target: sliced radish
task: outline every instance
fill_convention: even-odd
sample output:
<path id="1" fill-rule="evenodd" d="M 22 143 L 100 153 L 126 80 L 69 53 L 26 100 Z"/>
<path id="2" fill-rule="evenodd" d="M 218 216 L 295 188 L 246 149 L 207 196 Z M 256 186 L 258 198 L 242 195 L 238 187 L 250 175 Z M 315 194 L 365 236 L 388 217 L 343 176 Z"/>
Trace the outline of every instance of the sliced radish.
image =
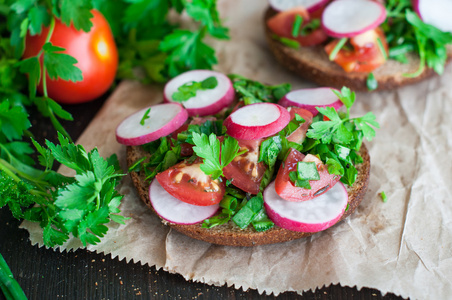
<path id="1" fill-rule="evenodd" d="M 283 129 L 290 122 L 290 114 L 285 108 L 279 105 L 271 103 L 254 103 L 256 104 L 247 105 L 238 109 L 226 118 L 223 124 L 227 129 L 227 133 L 234 138 L 248 140 L 253 140 L 273 135 Z"/>
<path id="2" fill-rule="evenodd" d="M 452 18 L 450 17 L 450 13 L 452 10 L 452 1 L 448 0 L 412 0 L 413 7 L 421 19 L 426 23 L 432 25 L 445 32 L 452 32 Z"/>
<path id="3" fill-rule="evenodd" d="M 199 206 L 186 203 L 179 200 L 168 193 L 160 184 L 157 180 L 153 180 L 149 188 L 149 195 L 150 201 L 156 213 L 165 220 L 172 223 L 186 225 L 199 223 L 208 218 L 212 217 L 219 209 L 219 204 L 208 206 Z"/>
<path id="4" fill-rule="evenodd" d="M 269 3 L 272 8 L 277 11 L 284 11 L 297 7 L 301 6 L 307 9 L 308 12 L 311 13 L 321 8 L 326 5 L 329 1 L 330 0 L 269 0 Z"/>
<path id="5" fill-rule="evenodd" d="M 345 211 L 348 201 L 348 194 L 346 188 L 342 183 L 338 183 L 326 193 L 319 196 L 311 200 L 302 202 L 292 202 L 282 199 L 275 191 L 275 182 L 272 181 L 265 190 L 263 195 L 265 207 L 269 218 L 278 226 L 285 229 L 302 232 L 316 232 L 324 230 L 337 223 Z"/>
<path id="6" fill-rule="evenodd" d="M 215 114 L 231 104 L 234 99 L 235 94 L 231 80 L 225 75 L 216 71 L 204 70 L 193 70 L 184 73 L 172 79 L 165 85 L 164 92 L 164 102 L 175 102 L 172 97 L 175 92 L 177 92 L 179 87 L 191 82 L 200 82 L 212 76 L 216 78 L 218 83 L 216 87 L 212 89 L 198 90 L 195 96 L 190 98 L 182 103 L 187 110 L 190 116 L 202 116 Z"/>
<path id="7" fill-rule="evenodd" d="M 130 146 L 135 145 L 142 145 L 158 139 L 171 133 L 176 130 L 184 124 L 188 117 L 187 111 L 179 103 L 166 103 L 145 108 L 129 116 L 120 123 L 116 129 L 116 138 L 119 143 Z M 148 109 L 150 109 L 149 114 L 146 116 L 149 118 L 144 117 Z M 143 125 L 140 123 L 144 122 Z"/>
<path id="8" fill-rule="evenodd" d="M 367 0 L 362 0 L 358 1 L 354 0 L 342 0 L 338 1 L 334 1 L 327 5 L 322 15 L 322 24 L 323 28 L 328 35 L 339 38 L 346 37 L 352 37 L 364 32 L 378 27 L 386 18 L 386 10 L 384 6 L 377 1 Z"/>
<path id="9" fill-rule="evenodd" d="M 325 87 L 318 88 L 302 89 L 292 91 L 287 94 L 277 103 L 285 107 L 296 106 L 307 110 L 311 112 L 315 117 L 318 113 L 317 107 L 327 107 L 325 106 L 333 107 L 337 110 L 343 106 L 342 102 L 336 95 L 331 88 Z"/>

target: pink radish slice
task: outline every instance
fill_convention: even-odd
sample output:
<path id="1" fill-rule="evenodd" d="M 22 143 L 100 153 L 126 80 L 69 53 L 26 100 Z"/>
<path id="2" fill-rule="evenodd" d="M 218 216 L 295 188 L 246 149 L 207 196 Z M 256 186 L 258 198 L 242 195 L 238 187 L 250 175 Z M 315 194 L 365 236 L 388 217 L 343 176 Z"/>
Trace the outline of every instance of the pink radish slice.
<path id="1" fill-rule="evenodd" d="M 212 217 L 219 210 L 219 204 L 208 206 L 200 206 L 189 204 L 178 199 L 169 194 L 160 184 L 157 180 L 153 180 L 149 188 L 149 195 L 150 201 L 156 213 L 165 220 L 172 223 L 186 225 L 199 223 L 208 218 Z"/>
<path id="2" fill-rule="evenodd" d="M 445 32 L 452 32 L 452 18 L 450 17 L 450 13 L 452 10 L 452 1 L 448 0 L 413 0 L 412 3 L 415 10 L 421 19 L 426 23 L 432 25 Z"/>
<path id="3" fill-rule="evenodd" d="M 352 37 L 377 27 L 386 19 L 386 11 L 384 6 L 378 2 L 370 0 L 362 0 L 358 1 L 354 0 L 341 0 L 339 1 L 334 1 L 327 5 L 322 15 L 322 27 L 327 34 L 333 37 L 341 38 L 346 37 Z"/>
<path id="4" fill-rule="evenodd" d="M 337 223 L 345 211 L 348 201 L 348 194 L 344 185 L 340 182 L 327 192 L 311 200 L 300 202 L 292 202 L 282 199 L 275 191 L 275 182 L 273 181 L 265 190 L 263 195 L 265 207 L 269 218 L 278 226 L 285 229 L 302 232 L 316 232 L 324 230 Z"/>
<path id="5" fill-rule="evenodd" d="M 216 87 L 212 89 L 200 90 L 197 91 L 195 96 L 187 100 L 182 102 L 183 106 L 187 109 L 189 115 L 194 116 L 198 115 L 203 116 L 216 114 L 224 108 L 229 106 L 234 101 L 235 94 L 231 80 L 225 75 L 216 71 L 204 70 L 193 70 L 184 73 L 172 79 L 165 85 L 164 92 L 164 102 L 175 102 L 172 97 L 173 94 L 178 91 L 178 88 L 187 83 L 195 81 L 196 82 L 200 82 L 210 77 L 214 76 L 217 80 L 218 83 Z"/>
<path id="6" fill-rule="evenodd" d="M 290 114 L 285 108 L 279 105 L 271 103 L 254 103 L 256 104 L 247 105 L 238 109 L 226 118 L 223 124 L 227 129 L 227 134 L 237 139 L 252 140 L 270 136 L 282 130 L 290 121 Z"/>
<path id="7" fill-rule="evenodd" d="M 328 0 L 269 0 L 269 3 L 272 8 L 277 11 L 284 11 L 297 7 L 301 6 L 307 9 L 308 12 L 311 13 L 324 6 L 330 1 Z"/>
<path id="8" fill-rule="evenodd" d="M 285 107 L 296 106 L 307 110 L 311 112 L 315 117 L 318 113 L 317 107 L 334 107 L 336 110 L 342 107 L 343 105 L 342 101 L 335 95 L 331 88 L 325 87 L 319 87 L 321 88 L 301 89 L 292 91 L 287 94 L 277 103 Z"/>
<path id="9" fill-rule="evenodd" d="M 184 124 L 188 117 L 187 111 L 179 103 L 166 103 L 145 108 L 129 116 L 120 123 L 116 129 L 116 139 L 121 144 L 132 146 L 145 144 L 158 139 L 171 133 L 176 130 Z M 144 125 L 140 124 L 146 112 L 150 107 L 149 118 L 144 120 Z"/>

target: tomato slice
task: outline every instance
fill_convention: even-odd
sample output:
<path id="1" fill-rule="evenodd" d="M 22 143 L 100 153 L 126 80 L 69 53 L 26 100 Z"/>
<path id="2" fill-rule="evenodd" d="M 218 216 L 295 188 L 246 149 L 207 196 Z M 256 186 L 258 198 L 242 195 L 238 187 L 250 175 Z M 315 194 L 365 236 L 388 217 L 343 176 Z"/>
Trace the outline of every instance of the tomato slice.
<path id="1" fill-rule="evenodd" d="M 170 194 L 181 201 L 191 204 L 201 206 L 207 206 L 219 203 L 222 199 L 225 193 L 225 184 L 219 180 L 212 180 L 210 176 L 206 175 L 200 168 L 202 161 L 199 157 L 193 163 L 189 163 L 186 161 L 181 162 L 156 175 L 156 178 L 162 187 Z"/>
<path id="2" fill-rule="evenodd" d="M 259 147 L 263 140 L 262 139 L 254 140 L 243 140 L 237 139 L 240 147 L 240 152 L 247 149 L 248 151 L 240 156 L 236 157 L 231 163 L 224 167 L 223 172 L 224 176 L 229 180 L 231 180 L 233 185 L 250 194 L 258 194 L 260 190 L 260 186 L 264 173 L 268 166 L 262 162 L 258 163 L 259 155 Z"/>
<path id="3" fill-rule="evenodd" d="M 386 57 L 382 52 L 378 44 L 378 40 L 379 38 L 386 52 L 388 52 L 388 48 L 385 36 L 383 32 L 379 27 L 354 37 L 350 39 L 349 48 L 344 47 L 338 52 L 333 61 L 339 65 L 347 72 L 371 72 L 386 62 Z M 329 56 L 339 41 L 337 39 L 327 44 L 324 49 Z"/>
<path id="4" fill-rule="evenodd" d="M 306 35 L 295 37 L 293 37 L 292 32 L 294 23 L 297 15 L 302 17 L 303 21 L 302 28 L 308 24 L 311 18 L 307 10 L 302 7 L 297 7 L 292 9 L 285 11 L 280 12 L 274 16 L 267 20 L 267 25 L 271 31 L 277 35 L 286 38 L 297 41 L 301 46 L 312 46 L 320 44 L 324 42 L 327 38 L 326 34 L 321 27 L 318 28 Z"/>
<path id="5" fill-rule="evenodd" d="M 290 114 L 291 120 L 295 118 L 295 114 L 297 114 L 302 117 L 305 121 L 305 122 L 301 124 L 298 128 L 290 134 L 287 138 L 288 141 L 295 142 L 300 144 L 303 143 L 304 139 L 305 139 L 307 130 L 308 130 L 313 118 L 313 114 L 309 111 L 305 109 L 296 107 L 289 107 L 288 110 Z"/>
<path id="6" fill-rule="evenodd" d="M 329 174 L 326 165 L 321 162 L 316 156 L 309 154 L 306 156 L 292 147 L 284 163 L 280 167 L 275 180 L 275 190 L 277 194 L 285 200 L 297 202 L 306 201 L 314 198 L 324 193 L 330 189 L 340 180 L 340 176 Z M 297 187 L 290 181 L 290 172 L 297 170 L 297 163 L 300 161 L 311 162 L 315 162 L 320 176 L 320 180 L 310 180 L 311 189 L 308 189 Z"/>

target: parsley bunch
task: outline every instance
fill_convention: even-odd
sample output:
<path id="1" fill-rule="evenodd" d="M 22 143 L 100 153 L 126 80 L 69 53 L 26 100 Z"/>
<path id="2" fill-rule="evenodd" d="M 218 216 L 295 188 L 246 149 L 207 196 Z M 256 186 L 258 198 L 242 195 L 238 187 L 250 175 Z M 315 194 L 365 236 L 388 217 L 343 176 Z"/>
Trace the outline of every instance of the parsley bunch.
<path id="1" fill-rule="evenodd" d="M 384 31 L 389 45 L 389 57 L 403 63 L 407 62 L 406 54 L 414 52 L 419 55 L 420 59 L 419 67 L 417 71 L 411 74 L 406 74 L 406 76 L 415 77 L 422 73 L 426 66 L 432 69 L 439 74 L 443 73 L 445 64 L 447 59 L 447 51 L 446 46 L 452 43 L 452 33 L 448 32 L 444 32 L 431 25 L 424 23 L 414 11 L 410 0 L 390 0 L 386 1 L 387 19 L 382 25 Z"/>
<path id="2" fill-rule="evenodd" d="M 87 243 L 96 244 L 108 229 L 104 224 L 112 220 L 119 223 L 124 223 L 125 218 L 119 214 L 118 207 L 122 198 L 115 189 L 121 176 L 119 164 L 115 155 L 107 159 L 101 158 L 96 148 L 88 153 L 81 145 L 74 145 L 59 133 L 59 146 L 49 141 L 46 142 L 47 148 L 43 147 L 33 140 L 33 144 L 39 152 L 39 161 L 45 170 L 39 170 L 11 159 L 0 158 L 0 207 L 8 206 L 14 217 L 40 223 L 43 230 L 43 239 L 46 246 L 62 245 L 68 238 L 70 234 L 80 239 L 85 246 Z M 55 160 L 60 163 L 76 171 L 75 177 L 66 177 L 52 170 Z"/>

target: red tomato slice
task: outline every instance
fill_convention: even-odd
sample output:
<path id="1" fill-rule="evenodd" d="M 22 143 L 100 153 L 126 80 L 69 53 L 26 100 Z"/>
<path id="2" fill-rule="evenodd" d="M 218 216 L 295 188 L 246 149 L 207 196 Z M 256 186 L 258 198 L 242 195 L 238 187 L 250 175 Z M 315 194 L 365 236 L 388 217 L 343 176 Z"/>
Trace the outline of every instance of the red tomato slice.
<path id="1" fill-rule="evenodd" d="M 190 164 L 184 161 L 173 166 L 168 169 L 167 170 L 156 175 L 156 178 L 162 187 L 170 194 L 181 201 L 191 204 L 201 206 L 207 206 L 219 203 L 222 199 L 225 193 L 225 184 L 217 179 L 218 180 L 213 180 L 200 169 L 201 159 L 199 158 Z"/>
<path id="2" fill-rule="evenodd" d="M 328 38 L 326 34 L 321 27 L 304 36 L 293 37 L 292 32 L 295 19 L 297 15 L 301 16 L 303 18 L 303 22 L 302 27 L 308 23 L 311 19 L 307 10 L 302 7 L 298 7 L 285 11 L 280 12 L 271 18 L 267 20 L 267 25 L 273 33 L 279 36 L 297 41 L 301 46 L 312 46 L 317 45 L 323 42 Z"/>
<path id="3" fill-rule="evenodd" d="M 305 122 L 300 125 L 295 131 L 290 134 L 287 138 L 288 141 L 295 142 L 301 144 L 304 140 L 306 136 L 306 133 L 309 128 L 309 127 L 312 122 L 313 116 L 311 112 L 305 109 L 296 107 L 291 107 L 288 109 L 290 114 L 291 120 L 295 118 L 295 114 L 297 114 L 301 116 L 305 121 Z"/>
<path id="4" fill-rule="evenodd" d="M 300 152 L 292 148 L 291 149 L 284 163 L 280 167 L 275 180 L 275 190 L 277 194 L 285 200 L 297 202 L 306 201 L 314 198 L 324 193 L 330 189 L 340 180 L 340 176 L 329 174 L 326 165 L 321 162 L 316 156 L 309 154 L 306 156 Z M 311 161 L 315 162 L 320 176 L 320 180 L 310 180 L 311 189 L 307 189 L 294 186 L 289 177 L 290 172 L 297 170 L 297 161 Z"/>
<path id="5" fill-rule="evenodd" d="M 339 65 L 347 72 L 371 72 L 380 66 L 385 63 L 386 59 L 377 43 L 377 39 L 380 39 L 387 54 L 388 48 L 386 39 L 382 30 L 378 28 L 359 35 L 350 39 L 350 44 L 354 49 L 347 49 L 344 47 L 339 51 L 333 61 Z M 332 52 L 339 40 L 336 39 L 325 46 L 325 50 L 328 55 Z"/>
<path id="6" fill-rule="evenodd" d="M 260 190 L 260 185 L 265 171 L 268 167 L 262 162 L 258 163 L 259 153 L 259 147 L 262 142 L 262 138 L 258 140 L 238 140 L 240 151 L 247 149 L 249 151 L 235 159 L 223 169 L 224 176 L 229 180 L 231 180 L 233 185 L 250 194 L 258 194 Z"/>

